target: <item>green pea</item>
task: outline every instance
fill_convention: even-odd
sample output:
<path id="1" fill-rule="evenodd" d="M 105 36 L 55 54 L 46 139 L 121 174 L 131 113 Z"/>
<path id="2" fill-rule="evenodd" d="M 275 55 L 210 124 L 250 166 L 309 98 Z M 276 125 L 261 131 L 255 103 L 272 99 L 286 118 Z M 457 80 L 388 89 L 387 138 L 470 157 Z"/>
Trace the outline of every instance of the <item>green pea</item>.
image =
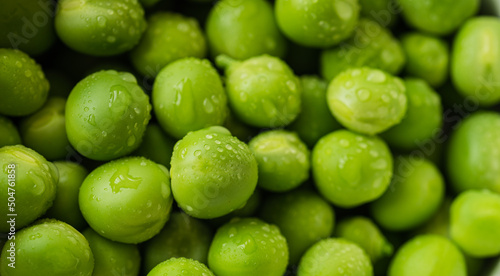
<path id="1" fill-rule="evenodd" d="M 220 77 L 215 69 L 208 60 L 202 60 L 194 58 L 186 58 L 174 62 L 168 65 L 160 71 L 154 83 L 152 96 L 154 109 L 157 119 L 164 130 L 175 138 L 182 138 L 189 132 L 215 125 L 221 125 L 225 120 L 227 113 L 227 98 Z"/>
<path id="2" fill-rule="evenodd" d="M 2 91 L 2 99 L 0 102 L 0 114 L 11 116 L 23 116 L 31 114 L 43 106 L 48 96 L 49 85 L 39 64 L 38 64 L 26 54 L 18 50 L 8 49 L 0 49 L 0 91 Z"/>
<path id="3" fill-rule="evenodd" d="M 328 84 L 327 82 L 315 76 L 303 76 L 300 79 L 303 90 L 301 96 L 301 111 L 297 118 L 292 123 L 289 128 L 297 133 L 302 140 L 310 147 L 312 148 L 321 137 L 333 131 L 341 128 L 341 126 L 332 115 L 328 107 L 326 96 Z"/>
<path id="4" fill-rule="evenodd" d="M 374 200 L 380 197 L 388 187 L 392 176 L 393 160 L 392 156 L 386 144 L 380 138 L 360 135 L 346 130 L 338 130 L 327 135 L 320 139 L 314 148 L 312 154 L 312 170 L 316 185 L 322 195 L 332 203 L 341 207 L 348 208 L 354 207 Z"/>
<path id="5" fill-rule="evenodd" d="M 405 63 L 405 55 L 400 42 L 393 36 L 389 30 L 381 26 L 376 22 L 370 19 L 362 18 L 356 28 L 352 37 L 336 47 L 329 49 L 323 51 L 320 58 L 320 68 L 321 74 L 328 82 L 347 69 L 366 66 L 383 70 L 391 74 L 396 75 L 402 70 Z"/>
<path id="6" fill-rule="evenodd" d="M 51 206 L 56 195 L 56 185 L 59 175 L 56 167 L 42 156 L 33 150 L 20 145 L 0 147 L 0 167 L 2 171 L 0 175 L 0 192 L 5 200 L 0 206 L 0 211 L 2 222 L 0 225 L 0 232 L 7 233 L 13 227 L 8 222 L 11 217 L 7 214 L 16 214 L 15 221 L 15 228 L 19 229 L 31 223 L 46 212 Z"/>
<path id="7" fill-rule="evenodd" d="M 186 17 L 180 14 L 168 12 L 157 12 L 150 16 L 148 20 L 148 26 L 138 46 L 132 51 L 130 56 L 132 63 L 137 71 L 145 76 L 153 78 L 158 74 L 163 67 L 176 60 L 187 57 L 192 57 L 203 58 L 206 54 L 207 48 L 204 35 L 197 21 L 193 18 Z"/>
<path id="8" fill-rule="evenodd" d="M 289 264 L 297 264 L 304 253 L 308 248 L 321 239 L 329 237 L 333 231 L 335 219 L 335 214 L 333 208 L 322 198 L 314 192 L 304 189 L 300 189 L 282 194 L 274 194 L 267 197 L 264 201 L 260 210 L 260 216 L 267 222 L 277 225 L 287 241 L 289 252 Z"/>
<path id="9" fill-rule="evenodd" d="M 134 276 L 138 275 L 140 267 L 140 256 L 139 251 L 136 245 L 119 243 L 111 241 L 101 236 L 89 227 L 81 233 L 87 239 L 95 259 L 94 270 L 93 268 L 92 276 L 106 276 L 111 275 Z"/>
<path id="10" fill-rule="evenodd" d="M 213 272 L 212 272 L 203 264 L 195 260 L 183 258 L 172 258 L 168 260 L 161 263 L 155 267 L 152 271 L 147 274 L 147 276 L 182 276 L 186 275 L 195 276 L 214 276 Z"/>
<path id="11" fill-rule="evenodd" d="M 500 169 L 497 165 L 500 160 L 500 151 L 498 147 L 500 144 L 500 114 L 493 112 L 480 112 L 472 115 L 464 120 L 452 134 L 449 144 L 447 159 L 447 167 L 451 182 L 452 187 L 459 192 L 471 189 L 482 189 L 486 188 L 498 193 L 500 193 Z"/>
<path id="12" fill-rule="evenodd" d="M 206 32 L 211 52 L 213 56 L 224 54 L 232 58 L 241 60 L 264 54 L 283 57 L 286 49 L 285 39 L 280 33 L 274 17 L 272 5 L 267 0 L 222 0 L 217 2 L 210 12 L 206 24 Z"/>
<path id="13" fill-rule="evenodd" d="M 0 115 L 0 133 L 3 133 L 0 137 L 0 148 L 4 146 L 14 145 L 22 143 L 20 135 L 18 130 L 11 120 L 8 118 Z"/>
<path id="14" fill-rule="evenodd" d="M 393 27 L 398 20 L 400 11 L 399 3 L 395 0 L 359 0 L 361 8 L 361 16 L 377 21 L 381 25 L 385 27 Z"/>
<path id="15" fill-rule="evenodd" d="M 441 129 L 443 122 L 442 108 L 441 101 L 439 94 L 432 89 L 426 82 L 420 79 L 408 78 L 404 80 L 407 98 L 407 111 L 401 122 L 381 134 L 381 137 L 390 145 L 400 149 L 410 150 L 416 148 L 421 144 L 434 138 Z"/>
<path id="16" fill-rule="evenodd" d="M 239 119 L 252 126 L 261 127 L 281 127 L 290 124 L 298 115 L 300 111 L 302 90 L 299 79 L 294 74 L 287 64 L 278 58 L 266 55 L 262 55 L 248 59 L 242 62 L 232 60 L 226 56 L 219 56 L 217 59 L 217 65 L 226 69 L 226 87 L 230 106 Z"/>
<path id="17" fill-rule="evenodd" d="M 169 217 L 173 199 L 170 188 L 170 182 L 168 170 L 163 166 L 143 158 L 131 157 L 108 162 L 92 171 L 85 179 L 80 189 L 79 198 L 80 210 L 92 229 L 104 237 L 114 241 L 126 243 L 139 243 L 150 239 L 162 229 Z"/>
<path id="18" fill-rule="evenodd" d="M 264 189 L 277 192 L 287 191 L 295 188 L 309 178 L 310 160 L 310 153 L 306 146 L 295 133 L 282 130 L 272 130 L 260 134 L 253 138 L 248 145 L 257 160 L 258 166 L 258 186 Z"/>
<path id="19" fill-rule="evenodd" d="M 361 247 L 354 243 L 344 239 L 329 238 L 320 241 L 316 243 L 306 251 L 299 264 L 297 276 L 315 276 L 320 275 L 343 276 L 373 276 L 373 269 L 368 256 Z"/>
<path id="20" fill-rule="evenodd" d="M 398 251 L 392 261 L 388 273 L 389 276 L 467 276 L 466 268 L 463 255 L 459 250 L 452 242 L 445 238 L 437 235 L 419 235 L 406 242 Z"/>
<path id="21" fill-rule="evenodd" d="M 176 141 L 165 134 L 161 128 L 156 124 L 149 123 L 146 128 L 143 139 L 142 143 L 139 147 L 132 155 L 142 156 L 147 158 L 168 168 L 170 168 L 170 163 L 173 150 Z"/>
<path id="22" fill-rule="evenodd" d="M 396 77 L 390 75 L 381 70 L 364 67 L 365 68 L 350 69 L 343 72 L 336 77 L 329 85 L 327 95 L 327 100 L 330 110 L 336 119 L 343 125 L 349 129 L 360 133 L 373 135 L 381 132 L 401 122 L 407 110 L 407 102 L 406 89 L 402 80 Z"/>
<path id="23" fill-rule="evenodd" d="M 7 276 L 43 275 L 64 276 L 70 275 L 81 276 L 91 276 L 94 266 L 94 257 L 88 242 L 82 234 L 66 223 L 55 220 L 42 220 L 28 227 L 27 227 L 16 233 L 14 243 L 15 269 L 7 265 L 11 262 L 6 258 L 10 256 L 11 245 L 8 240 L 2 251 L 0 262 L 0 274 Z"/>
<path id="24" fill-rule="evenodd" d="M 189 133 L 175 145 L 171 162 L 172 191 L 175 199 L 179 206 L 189 215 L 199 218 L 217 218 L 243 206 L 253 193 L 257 184 L 258 173 L 256 160 L 248 146 L 231 135 L 227 129 L 219 126 L 215 126 Z"/>
<path id="25" fill-rule="evenodd" d="M 405 20 L 412 26 L 421 31 L 437 35 L 446 35 L 451 33 L 455 30 L 468 18 L 476 14 L 479 8 L 480 0 L 433 0 L 425 1 L 403 0 L 398 0 Z"/>
<path id="26" fill-rule="evenodd" d="M 61 0 L 59 2 L 55 17 L 55 25 L 56 31 L 60 39 L 69 47 L 74 50 L 85 54 L 97 56 L 106 56 L 117 55 L 128 51 L 138 44 L 141 37 L 146 28 L 146 21 L 144 17 L 144 10 L 137 0 L 131 0 L 126 2 L 119 0 L 97 0 L 93 1 Z"/>
<path id="27" fill-rule="evenodd" d="M 282 276 L 285 272 L 288 261 L 288 250 L 286 240 L 275 225 L 268 224 L 258 219 L 252 218 L 246 218 L 242 219 L 234 219 L 230 222 L 219 228 L 216 233 L 209 250 L 208 260 L 209 266 L 214 273 L 219 276 L 232 276 L 236 275 L 241 276 L 257 275 L 276 276 Z"/>
<path id="28" fill-rule="evenodd" d="M 138 85 L 134 76 L 129 73 L 110 70 L 95 73 L 88 76 L 79 82 L 72 90 L 67 100 L 65 113 L 66 119 L 66 129 L 68 138 L 72 146 L 81 154 L 86 157 L 97 160 L 109 160 L 129 154 L 141 144 L 143 134 L 150 119 L 151 106 L 148 97 Z"/>
<path id="29" fill-rule="evenodd" d="M 461 28 L 455 38 L 451 60 L 451 75 L 453 82 L 459 93 L 484 106 L 491 106 L 500 102 L 500 46 L 500 19 L 493 17 L 477 17 L 467 21 Z"/>
<path id="30" fill-rule="evenodd" d="M 351 36 L 358 21 L 360 11 L 360 7 L 357 0 L 336 0 L 332 1 L 326 0 L 320 0 L 316 1 L 310 0 L 305 1 L 299 0 L 277 0 L 275 3 L 275 11 L 277 22 L 282 32 L 289 38 L 296 43 L 310 47 L 318 47 L 322 48 L 334 46 Z"/>

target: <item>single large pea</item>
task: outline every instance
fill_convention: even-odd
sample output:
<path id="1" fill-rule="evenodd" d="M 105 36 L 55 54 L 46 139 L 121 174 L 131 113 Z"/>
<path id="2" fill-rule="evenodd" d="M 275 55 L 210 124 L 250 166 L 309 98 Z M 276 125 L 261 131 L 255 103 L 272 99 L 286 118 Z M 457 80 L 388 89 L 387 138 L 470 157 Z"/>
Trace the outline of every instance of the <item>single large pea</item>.
<path id="1" fill-rule="evenodd" d="M 97 160 L 109 160 L 129 154 L 141 144 L 143 134 L 150 119 L 150 109 L 149 98 L 137 84 L 135 77 L 129 73 L 110 70 L 95 73 L 88 76 L 79 82 L 72 90 L 67 100 L 65 115 L 66 119 L 66 130 L 69 141 L 78 152 L 86 157 Z"/>
<path id="2" fill-rule="evenodd" d="M 166 135 L 162 129 L 156 124 L 150 123 L 147 127 L 144 134 L 143 140 L 139 148 L 130 155 L 142 156 L 147 158 L 168 168 L 170 168 L 170 163 L 173 150 L 176 141 L 172 138 Z"/>
<path id="3" fill-rule="evenodd" d="M 42 220 L 16 233 L 15 240 L 8 241 L 3 248 L 0 261 L 0 274 L 7 276 L 44 275 L 63 276 L 71 275 L 78 276 L 91 276 L 94 266 L 94 257 L 88 242 L 82 234 L 66 223 L 55 220 Z M 7 258 L 12 254 L 7 250 L 13 250 L 15 257 L 14 268 L 8 265 L 12 262 Z M 15 243 L 14 247 L 9 243 Z"/>
<path id="4" fill-rule="evenodd" d="M 299 138 L 295 133 L 282 130 L 271 130 L 273 131 L 264 132 L 253 138 L 248 144 L 258 163 L 258 184 L 261 188 L 272 191 L 279 192 L 290 190 L 298 186 L 309 178 L 310 161 L 310 153 L 307 147 Z"/>
<path id="5" fill-rule="evenodd" d="M 38 64 L 26 54 L 18 50 L 10 49 L 0 49 L 0 91 L 2 91 L 2 99 L 0 102 L 0 114 L 11 116 L 23 116 L 31 114 L 43 106 L 48 96 L 49 84 L 39 64 Z"/>
<path id="6" fill-rule="evenodd" d="M 101 235 L 111 240 L 126 243 L 139 243 L 150 239 L 162 229 L 169 217 L 173 200 L 170 188 L 170 182 L 168 170 L 163 166 L 144 158 L 133 157 L 119 159 L 105 164 L 97 168 L 86 177 L 80 189 L 79 198 L 80 209 L 86 220 L 92 228 Z"/>
<path id="7" fill-rule="evenodd" d="M 0 211 L 2 222 L 0 225 L 0 232 L 7 233 L 14 226 L 18 230 L 31 223 L 46 212 L 52 204 L 56 195 L 56 184 L 59 178 L 59 175 L 56 167 L 42 156 L 33 150 L 20 145 L 0 147 L 0 191 L 3 199 L 0 207 Z M 13 217 L 8 214 L 16 214 L 15 219 L 15 225 L 10 225 L 9 220 Z"/>
<path id="8" fill-rule="evenodd" d="M 150 272 L 146 276 L 183 276 L 187 275 L 192 276 L 214 276 L 213 272 L 210 270 L 203 264 L 195 260 L 183 258 L 172 258 L 159 264 Z"/>
<path id="9" fill-rule="evenodd" d="M 500 19 L 496 17 L 477 17 L 467 21 L 461 28 L 456 36 L 454 41 L 451 62 L 451 75 L 453 82 L 459 93 L 484 106 L 491 106 L 500 102 L 500 46 Z"/>
<path id="10" fill-rule="evenodd" d="M 312 170 L 316 185 L 322 195 L 331 202 L 336 205 L 347 208 L 354 207 L 374 200 L 380 197 L 388 187 L 392 176 L 393 160 L 392 156 L 386 144 L 380 139 L 376 137 L 371 137 L 358 134 L 345 130 L 338 130 L 323 137 L 315 146 L 312 153 Z"/>
<path id="11" fill-rule="evenodd" d="M 464 120 L 452 134 L 449 144 L 447 159 L 447 167 L 452 187 L 458 192 L 470 189 L 482 189 L 486 188 L 498 193 L 500 193 L 500 114 L 493 112 L 480 112 L 472 115 Z"/>
<path id="12" fill-rule="evenodd" d="M 275 225 L 268 224 L 258 219 L 252 218 L 246 218 L 242 219 L 234 219 L 230 222 L 219 228 L 216 233 L 209 250 L 208 260 L 209 266 L 214 273 L 219 276 L 232 276 L 236 275 L 241 276 L 259 275 L 274 276 L 282 276 L 285 272 L 288 261 L 288 250 L 286 240 Z"/>
<path id="13" fill-rule="evenodd" d="M 111 241 L 101 236 L 90 228 L 88 228 L 82 232 L 89 244 L 95 259 L 94 270 L 93 268 L 92 276 L 107 276 L 111 275 L 132 276 L 137 276 L 139 273 L 141 259 L 137 245 L 120 243 Z"/>
<path id="14" fill-rule="evenodd" d="M 407 110 L 405 115 L 401 122 L 381 134 L 381 137 L 390 145 L 400 149 L 409 150 L 413 149 L 435 137 L 439 132 L 443 123 L 442 106 L 439 94 L 432 89 L 426 82 L 420 79 L 407 78 L 404 82 L 405 83 L 407 99 Z"/>
<path id="15" fill-rule="evenodd" d="M 69 0 L 62 0 L 58 2 L 58 6 L 55 17 L 55 25 L 56 31 L 60 39 L 68 46 L 74 50 L 85 54 L 97 56 L 107 56 L 120 54 L 130 50 L 137 45 L 146 27 L 146 21 L 144 17 L 144 10 L 137 0 L 124 1 L 118 0 L 95 0 L 91 1 Z"/>
<path id="16" fill-rule="evenodd" d="M 299 189 L 283 194 L 275 194 L 270 196 L 265 199 L 260 210 L 260 217 L 269 223 L 276 224 L 287 241 L 289 252 L 289 264 L 297 264 L 304 253 L 308 248 L 321 239 L 329 237 L 333 232 L 335 220 L 335 214 L 331 205 L 318 195 L 310 190 L 303 189 Z"/>
<path id="17" fill-rule="evenodd" d="M 275 11 L 277 22 L 282 32 L 289 38 L 296 43 L 310 47 L 317 47 L 324 48 L 333 46 L 348 38 L 352 34 L 357 23 L 360 11 L 360 7 L 357 0 L 309 0 L 305 1 L 299 0 L 277 0 L 275 3 Z"/>
<path id="18" fill-rule="evenodd" d="M 157 118 L 160 124 L 165 131 L 174 137 L 179 139 L 185 136 L 189 132 L 216 125 L 220 125 L 224 123 L 227 113 L 227 98 L 220 77 L 215 69 L 208 60 L 202 60 L 194 58 L 186 58 L 174 62 L 168 65 L 160 71 L 155 81 L 152 94 L 154 110 Z"/>
<path id="19" fill-rule="evenodd" d="M 299 115 L 301 104 L 301 94 L 302 90 L 299 79 L 294 74 L 287 64 L 278 58 L 266 55 L 251 58 L 242 62 L 232 60 L 225 56 L 219 56 L 216 63 L 221 67 L 225 67 L 226 71 L 226 87 L 230 106 L 239 119 L 250 125 L 258 127 L 271 127 L 273 128 L 285 126 L 291 123 Z"/>
<path id="20" fill-rule="evenodd" d="M 461 193 L 453 202 L 450 209 L 450 235 L 454 242 L 468 255 L 482 258 L 496 256 L 500 254 L 500 195 L 488 190 L 471 190 Z"/>
<path id="21" fill-rule="evenodd" d="M 223 0 L 217 2 L 210 12 L 206 24 L 206 28 L 207 36 L 212 55 L 215 56 L 222 54 L 241 60 L 264 54 L 283 57 L 285 53 L 286 46 L 284 37 L 280 33 L 278 27 L 275 21 L 272 5 L 266 0 Z"/>
<path id="22" fill-rule="evenodd" d="M 327 95 L 327 99 L 330 110 L 336 119 L 343 125 L 349 129 L 360 133 L 373 135 L 381 132 L 401 122 L 406 113 L 407 107 L 407 98 L 405 85 L 401 79 L 392 76 L 380 70 L 363 67 L 365 68 L 350 69 L 343 72 L 336 77 L 329 85 Z"/>
<path id="23" fill-rule="evenodd" d="M 231 135 L 229 131 L 223 127 L 215 126 L 189 133 L 175 145 L 171 163 L 172 190 L 175 200 L 182 209 L 191 216 L 199 218 L 217 218 L 243 206 L 253 193 L 257 184 L 258 172 L 256 160 L 248 146 Z"/>
<path id="24" fill-rule="evenodd" d="M 388 273 L 389 276 L 466 276 L 467 272 L 464 258 L 461 252 L 452 242 L 445 238 L 437 235 L 419 235 L 405 243 L 398 251 L 392 261 Z"/>
<path id="25" fill-rule="evenodd" d="M 11 120 L 8 118 L 0 115 L 0 133 L 3 133 L 0 137 L 0 147 L 12 145 L 21 144 L 21 138 L 18 130 Z"/>
<path id="26" fill-rule="evenodd" d="M 306 251 L 299 264 L 297 276 L 316 276 L 320 275 L 343 276 L 373 276 L 373 269 L 368 256 L 359 245 L 347 240 L 335 238 L 327 238 L 316 243 Z"/>

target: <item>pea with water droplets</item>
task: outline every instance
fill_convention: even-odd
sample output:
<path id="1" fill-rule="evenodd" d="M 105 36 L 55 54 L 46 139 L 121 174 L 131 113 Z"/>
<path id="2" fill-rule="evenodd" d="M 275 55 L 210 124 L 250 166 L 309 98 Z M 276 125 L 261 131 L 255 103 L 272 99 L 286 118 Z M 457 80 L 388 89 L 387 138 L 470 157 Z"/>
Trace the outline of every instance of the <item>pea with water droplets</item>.
<path id="1" fill-rule="evenodd" d="M 0 137 L 0 147 L 11 145 L 21 144 L 21 138 L 19 132 L 17 128 L 9 118 L 0 115 L 0 133 L 3 133 Z"/>
<path id="2" fill-rule="evenodd" d="M 203 264 L 195 260 L 184 258 L 172 258 L 159 264 L 150 272 L 146 275 L 149 276 L 204 276 L 214 276 L 214 273 L 210 270 Z"/>

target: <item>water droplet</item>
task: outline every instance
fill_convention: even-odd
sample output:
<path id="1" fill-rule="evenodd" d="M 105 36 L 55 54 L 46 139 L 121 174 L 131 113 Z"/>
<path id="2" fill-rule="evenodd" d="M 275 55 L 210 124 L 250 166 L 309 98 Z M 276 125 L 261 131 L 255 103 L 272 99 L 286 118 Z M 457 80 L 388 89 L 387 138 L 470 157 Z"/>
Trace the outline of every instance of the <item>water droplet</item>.
<path id="1" fill-rule="evenodd" d="M 31 77 L 32 75 L 32 74 L 31 70 L 26 70 L 25 73 L 26 78 L 27 77 Z"/>
<path id="2" fill-rule="evenodd" d="M 200 150 L 196 150 L 195 152 L 194 150 L 194 156 L 198 157 L 199 156 L 201 155 L 201 151 Z"/>
<path id="3" fill-rule="evenodd" d="M 370 91 L 366 89 L 361 89 L 357 91 L 358 99 L 361 101 L 365 101 L 369 100 L 369 99 L 371 95 Z"/>
<path id="4" fill-rule="evenodd" d="M 142 182 L 142 178 L 138 177 L 135 177 L 129 174 L 129 167 L 127 166 L 120 166 L 118 170 L 112 175 L 109 181 L 110 181 L 110 186 L 112 189 L 113 193 L 121 192 L 120 191 L 120 190 L 125 188 L 132 189 L 137 189 L 141 182 Z"/>
<path id="5" fill-rule="evenodd" d="M 379 159 L 373 163 L 372 164 L 371 166 L 376 169 L 382 170 L 387 168 L 388 165 L 386 160 L 382 159 Z"/>
<path id="6" fill-rule="evenodd" d="M 130 147 L 134 145 L 136 141 L 136 137 L 133 135 L 132 135 L 128 138 L 127 143 L 127 145 Z"/>
<path id="7" fill-rule="evenodd" d="M 236 236 L 238 232 L 236 228 L 235 227 L 231 227 L 228 232 L 229 236 L 229 238 L 231 238 L 235 236 L 235 234 Z"/>
<path id="8" fill-rule="evenodd" d="M 116 37 L 112 36 L 109 36 L 106 38 L 107 42 L 112 43 L 116 41 Z"/>
<path id="9" fill-rule="evenodd" d="M 296 91 L 297 87 L 295 83 L 296 82 L 291 81 L 293 80 L 288 80 L 286 83 L 286 84 L 291 91 Z"/>
<path id="10" fill-rule="evenodd" d="M 96 124 L 95 120 L 95 116 L 94 114 L 90 114 L 88 118 L 88 123 L 91 125 L 95 126 Z"/>
<path id="11" fill-rule="evenodd" d="M 340 145 L 345 148 L 349 147 L 350 146 L 350 142 L 349 141 L 345 139 L 341 139 L 340 141 Z"/>
<path id="12" fill-rule="evenodd" d="M 98 26 L 103 27 L 107 26 L 106 25 L 106 21 L 107 21 L 105 17 L 103 16 L 98 16 L 97 18 Z"/>
<path id="13" fill-rule="evenodd" d="M 207 98 L 206 98 L 203 103 L 204 110 L 208 113 L 210 114 L 211 113 L 214 111 L 214 106 L 211 101 Z"/>
<path id="14" fill-rule="evenodd" d="M 379 71 L 371 71 L 368 75 L 366 79 L 367 81 L 375 83 L 382 83 L 386 81 L 386 76 L 383 72 Z"/>

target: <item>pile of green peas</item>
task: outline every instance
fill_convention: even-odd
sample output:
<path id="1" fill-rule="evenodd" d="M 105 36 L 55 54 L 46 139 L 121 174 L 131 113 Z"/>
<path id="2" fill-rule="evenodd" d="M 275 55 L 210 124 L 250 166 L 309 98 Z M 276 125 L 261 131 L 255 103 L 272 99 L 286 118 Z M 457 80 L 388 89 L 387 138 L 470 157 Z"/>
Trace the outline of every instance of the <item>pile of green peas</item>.
<path id="1" fill-rule="evenodd" d="M 493 1 L 467 0 L 221 0 L 20 0 L 3 2 L 0 9 L 0 159 L 0 275 L 109 276 L 293 276 L 500 276 L 500 5 Z"/>

